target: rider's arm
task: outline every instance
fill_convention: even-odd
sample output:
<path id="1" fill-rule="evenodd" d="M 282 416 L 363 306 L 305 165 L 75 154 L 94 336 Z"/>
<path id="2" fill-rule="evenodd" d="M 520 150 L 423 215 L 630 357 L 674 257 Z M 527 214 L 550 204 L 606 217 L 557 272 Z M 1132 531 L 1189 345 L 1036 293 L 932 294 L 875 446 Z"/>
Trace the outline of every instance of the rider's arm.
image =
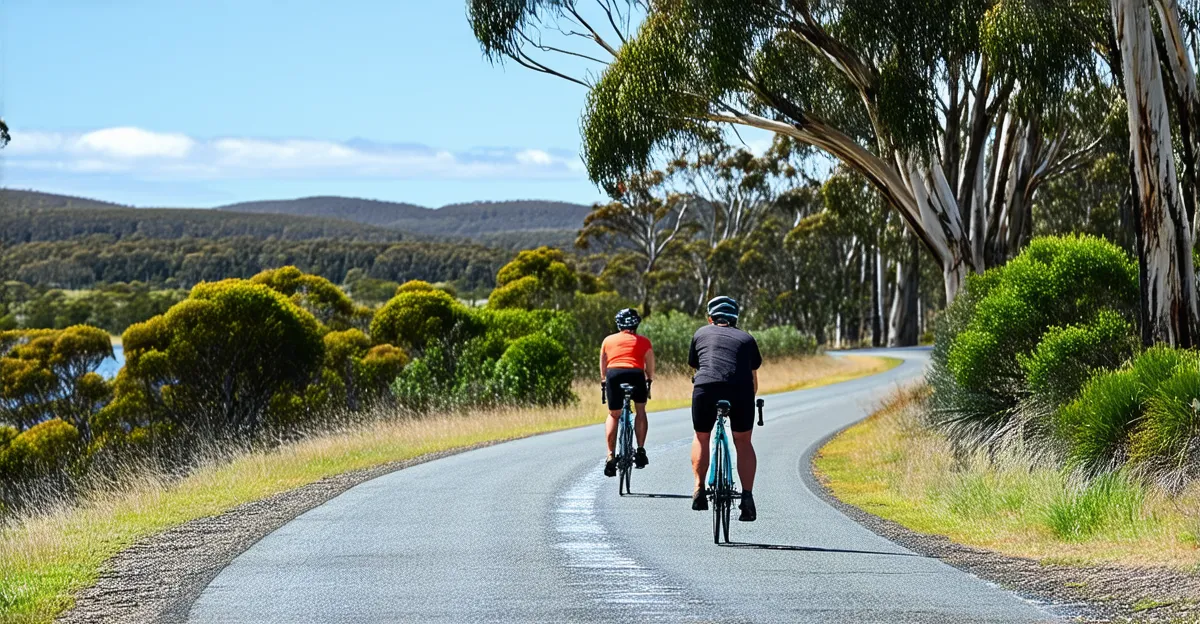
<path id="1" fill-rule="evenodd" d="M 645 377 L 648 382 L 653 380 L 655 376 L 655 359 L 653 349 L 646 351 L 645 358 Z"/>
<path id="2" fill-rule="evenodd" d="M 752 371 L 753 375 L 753 386 L 755 395 L 757 395 L 759 386 L 758 381 L 758 370 Z"/>
<path id="3" fill-rule="evenodd" d="M 606 352 L 602 346 L 600 357 L 600 363 L 599 361 L 601 381 L 606 380 L 607 375 L 608 361 L 608 357 Z"/>

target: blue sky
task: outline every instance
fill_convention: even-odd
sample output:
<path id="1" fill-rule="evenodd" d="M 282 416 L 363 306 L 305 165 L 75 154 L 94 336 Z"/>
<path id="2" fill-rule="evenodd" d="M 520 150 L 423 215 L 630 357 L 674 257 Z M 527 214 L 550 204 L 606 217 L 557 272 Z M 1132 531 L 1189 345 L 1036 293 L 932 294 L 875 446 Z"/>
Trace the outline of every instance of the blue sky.
<path id="1" fill-rule="evenodd" d="M 463 0 L 238 1 L 212 0 L 6 0 L 0 7 L 0 111 L 12 129 L 13 142 L 1 152 L 3 186 L 73 194 L 142 206 L 210 206 L 237 201 L 333 194 L 411 202 L 431 206 L 460 201 L 541 198 L 588 203 L 601 197 L 581 169 L 578 125 L 586 94 L 582 87 L 512 66 L 493 67 L 483 57 L 467 23 Z"/>

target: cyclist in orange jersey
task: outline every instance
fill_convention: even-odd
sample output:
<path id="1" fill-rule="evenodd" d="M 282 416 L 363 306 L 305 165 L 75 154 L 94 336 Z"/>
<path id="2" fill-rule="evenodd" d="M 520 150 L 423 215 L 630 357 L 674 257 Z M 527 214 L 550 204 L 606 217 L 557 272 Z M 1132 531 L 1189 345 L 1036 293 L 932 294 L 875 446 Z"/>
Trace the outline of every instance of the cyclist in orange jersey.
<path id="1" fill-rule="evenodd" d="M 615 319 L 618 332 L 607 337 L 602 344 L 600 358 L 600 374 L 605 385 L 609 416 L 606 423 L 606 439 L 608 453 L 603 474 L 611 478 L 616 475 L 615 449 L 617 429 L 624 398 L 620 385 L 629 384 L 633 386 L 632 398 L 636 411 L 634 430 L 638 447 L 634 455 L 635 468 L 644 468 L 649 462 L 644 446 L 648 427 L 646 412 L 646 403 L 655 369 L 654 353 L 649 339 L 636 333 L 641 320 L 636 310 L 627 308 L 617 312 Z"/>

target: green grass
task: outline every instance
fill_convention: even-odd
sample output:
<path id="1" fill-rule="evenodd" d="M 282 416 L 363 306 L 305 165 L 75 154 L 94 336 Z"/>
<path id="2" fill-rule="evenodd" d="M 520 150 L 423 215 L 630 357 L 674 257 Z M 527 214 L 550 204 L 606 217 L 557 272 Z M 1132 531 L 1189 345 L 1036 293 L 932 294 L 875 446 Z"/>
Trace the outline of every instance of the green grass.
<path id="1" fill-rule="evenodd" d="M 313 437 L 269 451 L 252 453 L 201 468 L 182 480 L 170 481 L 141 476 L 133 479 L 121 490 L 97 494 L 77 505 L 32 517 L 0 531 L 0 623 L 42 624 L 72 606 L 74 593 L 94 583 L 108 559 L 137 541 L 198 518 L 217 515 L 245 503 L 262 499 L 335 475 L 489 441 L 503 440 L 601 422 L 607 414 L 599 401 L 582 400 L 565 408 L 517 409 L 419 419 L 394 419 L 343 433 Z M 765 391 L 789 387 L 789 380 L 803 379 L 806 387 L 826 384 L 885 370 L 896 363 L 881 363 L 872 357 L 849 363 L 823 356 L 767 364 L 763 377 L 771 380 Z M 667 409 L 677 402 L 687 402 L 691 387 L 685 376 L 665 377 L 655 387 L 654 410 Z M 594 383 L 576 386 L 578 396 L 593 397 Z"/>
<path id="2" fill-rule="evenodd" d="M 1083 566 L 1103 562 L 1168 566 L 1184 569 L 1200 566 L 1200 550 L 1195 537 L 1200 525 L 1200 483 L 1173 495 L 1144 485 L 1121 472 L 1089 481 L 1031 460 L 1017 449 L 994 454 L 956 455 L 948 440 L 921 425 L 920 410 L 924 409 L 920 393 L 908 392 L 868 419 L 844 431 L 821 450 L 814 465 L 837 498 L 919 532 L 943 535 L 956 542 L 1041 561 L 1046 564 Z"/>
<path id="3" fill-rule="evenodd" d="M 1046 512 L 1046 523 L 1055 536 L 1064 540 L 1079 541 L 1087 538 L 1107 528 L 1114 530 L 1125 528 L 1135 529 L 1143 524 L 1138 517 L 1145 504 L 1146 493 L 1143 487 L 1121 471 L 1100 476 L 1089 483 L 1080 491 L 1067 490 L 1059 493 L 1058 497 L 1051 501 Z"/>

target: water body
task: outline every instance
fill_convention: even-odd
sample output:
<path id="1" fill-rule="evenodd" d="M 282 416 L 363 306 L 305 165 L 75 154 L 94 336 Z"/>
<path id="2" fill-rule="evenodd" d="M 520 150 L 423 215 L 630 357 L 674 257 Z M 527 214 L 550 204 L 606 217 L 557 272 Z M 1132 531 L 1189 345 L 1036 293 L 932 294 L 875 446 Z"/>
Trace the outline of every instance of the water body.
<path id="1" fill-rule="evenodd" d="M 120 345 L 113 345 L 114 357 L 105 360 L 101 363 L 96 372 L 107 379 L 115 378 L 118 372 L 123 366 L 125 362 L 123 347 Z"/>

